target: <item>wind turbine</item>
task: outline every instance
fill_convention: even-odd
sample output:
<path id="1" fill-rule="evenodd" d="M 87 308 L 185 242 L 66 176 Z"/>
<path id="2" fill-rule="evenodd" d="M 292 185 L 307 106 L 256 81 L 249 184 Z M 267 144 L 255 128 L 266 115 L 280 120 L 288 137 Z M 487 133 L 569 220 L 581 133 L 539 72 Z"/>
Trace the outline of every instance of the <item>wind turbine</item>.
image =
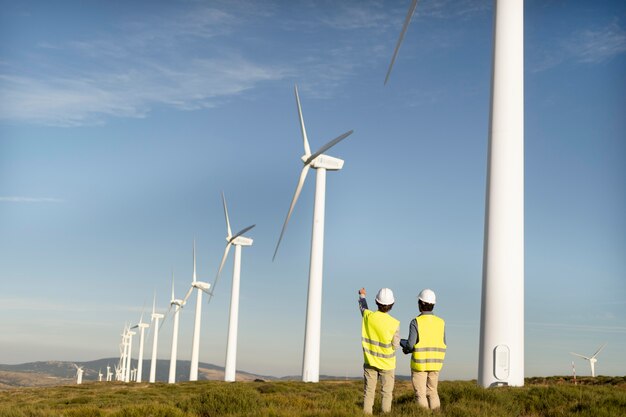
<path id="1" fill-rule="evenodd" d="M 170 306 L 170 312 L 173 307 L 174 309 L 174 319 L 172 340 L 171 355 L 169 372 L 168 383 L 175 383 L 177 360 L 177 346 L 179 323 L 179 315 L 180 311 L 184 305 L 183 300 L 175 298 L 174 291 L 174 274 L 172 271 L 172 288 Z"/>
<path id="2" fill-rule="evenodd" d="M 239 296 L 240 282 L 241 258 L 241 246 L 251 246 L 254 240 L 242 235 L 251 229 L 256 225 L 251 225 L 232 235 L 224 192 L 222 197 L 227 230 L 227 234 L 226 239 L 227 243 L 215 280 L 211 294 L 213 293 L 229 252 L 230 247 L 234 245 L 235 249 L 232 286 L 227 347 L 225 370 L 225 381 L 230 382 L 234 382 L 236 378 L 237 331 L 238 325 Z"/>
<path id="3" fill-rule="evenodd" d="M 193 273 L 191 286 L 183 300 L 183 305 L 186 303 L 194 288 L 197 288 L 197 295 L 195 317 L 194 330 L 192 342 L 192 350 L 190 368 L 190 381 L 197 381 L 198 377 L 199 346 L 200 338 L 201 313 L 202 299 L 202 293 L 207 291 L 207 295 L 211 284 L 196 280 L 196 260 L 195 241 L 194 239 L 193 248 Z"/>
<path id="4" fill-rule="evenodd" d="M 107 365 L 107 369 L 106 380 L 108 382 L 112 381 L 112 377 L 111 366 L 109 365 Z"/>
<path id="5" fill-rule="evenodd" d="M 142 382 L 142 369 L 143 365 L 144 345 L 144 339 L 145 329 L 151 326 L 147 323 L 143 323 L 143 310 L 138 324 L 132 327 L 132 329 L 139 328 L 140 334 L 139 351 L 138 358 L 137 373 L 136 382 Z"/>
<path id="6" fill-rule="evenodd" d="M 126 323 L 122 334 L 120 334 L 122 338 L 120 345 L 120 358 L 119 362 L 120 376 L 118 377 L 116 376 L 117 380 L 125 381 L 125 377 L 128 353 L 128 341 L 127 336 L 128 326 Z"/>
<path id="7" fill-rule="evenodd" d="M 76 367 L 77 384 L 82 384 L 83 371 L 83 367 L 81 365 L 80 367 L 75 364 L 74 365 L 75 369 Z"/>
<path id="8" fill-rule="evenodd" d="M 158 341 L 159 327 L 159 320 L 163 318 L 164 314 L 156 313 L 156 293 L 153 299 L 153 308 L 152 310 L 151 319 L 154 323 L 153 327 L 154 331 L 153 336 L 152 357 L 151 361 L 149 381 L 150 383 L 154 383 L 156 379 L 157 352 Z"/>
<path id="9" fill-rule="evenodd" d="M 344 161 L 323 153 L 353 133 L 353 129 L 330 141 L 312 154 L 310 150 L 303 118 L 297 86 L 295 86 L 295 94 L 305 153 L 301 158 L 304 163 L 291 204 L 286 217 L 273 257 L 275 259 L 279 246 L 286 229 L 289 220 L 301 191 L 308 172 L 310 168 L 316 169 L 316 188 L 315 195 L 311 247 L 307 309 L 303 361 L 302 378 L 304 382 L 319 382 L 319 368 L 322 294 L 325 199 L 326 170 L 336 171 L 343 167 Z"/>
<path id="10" fill-rule="evenodd" d="M 600 352 L 607 344 L 608 342 L 603 345 L 590 357 L 585 356 L 577 353 L 571 352 L 569 352 L 573 355 L 581 357 L 589 361 L 590 364 L 592 377 L 595 377 L 595 364 L 597 361 L 596 357 Z"/>
<path id="11" fill-rule="evenodd" d="M 494 22 L 489 141 L 484 239 L 482 297 L 478 384 L 484 387 L 503 385 L 524 386 L 524 92 L 524 32 L 524 0 L 494 0 L 495 15 Z M 386 85 L 399 49 L 417 4 L 417 0 L 412 0 L 385 79 Z"/>
<path id="12" fill-rule="evenodd" d="M 101 382 L 102 382 L 103 375 L 102 373 L 102 369 L 100 368 L 98 372 L 98 381 Z"/>
<path id="13" fill-rule="evenodd" d="M 137 334 L 129 329 L 126 333 L 127 340 L 128 346 L 128 350 L 126 366 L 125 371 L 126 371 L 125 378 L 125 382 L 130 382 L 131 378 L 130 377 L 131 368 L 132 356 L 132 342 L 133 336 Z"/>

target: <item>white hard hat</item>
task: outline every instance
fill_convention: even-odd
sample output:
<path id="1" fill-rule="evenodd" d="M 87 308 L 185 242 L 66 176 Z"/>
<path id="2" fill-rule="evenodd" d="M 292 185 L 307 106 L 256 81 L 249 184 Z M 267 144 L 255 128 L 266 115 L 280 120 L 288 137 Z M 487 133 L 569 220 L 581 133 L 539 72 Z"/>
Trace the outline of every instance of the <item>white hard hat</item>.
<path id="1" fill-rule="evenodd" d="M 425 303 L 431 304 L 435 304 L 436 302 L 436 296 L 434 292 L 430 289 L 424 289 L 419 293 L 418 298 L 420 300 Z"/>
<path id="2" fill-rule="evenodd" d="M 376 298 L 376 302 L 382 305 L 389 305 L 394 304 L 395 301 L 393 293 L 391 289 L 387 288 L 381 288 L 377 294 Z"/>

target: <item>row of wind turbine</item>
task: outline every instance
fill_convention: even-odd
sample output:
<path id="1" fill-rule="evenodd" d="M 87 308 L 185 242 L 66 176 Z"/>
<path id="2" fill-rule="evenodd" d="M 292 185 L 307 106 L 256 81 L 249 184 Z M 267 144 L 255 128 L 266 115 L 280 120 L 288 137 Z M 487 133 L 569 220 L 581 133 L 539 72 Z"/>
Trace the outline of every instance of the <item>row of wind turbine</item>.
<path id="1" fill-rule="evenodd" d="M 152 325 L 143 322 L 143 312 L 138 324 L 131 327 L 125 325 L 120 346 L 120 363 L 116 370 L 119 375 L 115 378 L 127 382 L 134 380 L 140 383 L 142 378 L 143 350 L 145 329 L 152 327 L 154 331 L 152 337 L 152 356 L 150 370 L 149 382 L 153 383 L 156 379 L 156 370 L 159 329 L 164 325 L 166 316 L 173 310 L 173 327 L 169 374 L 168 383 L 174 383 L 176 378 L 176 369 L 180 312 L 186 304 L 194 289 L 197 290 L 195 315 L 189 381 L 197 381 L 198 377 L 199 349 L 203 293 L 207 294 L 210 301 L 214 294 L 215 285 L 219 279 L 231 246 L 235 246 L 235 252 L 227 350 L 225 373 L 225 381 L 235 381 L 236 367 L 237 336 L 241 261 L 241 246 L 252 246 L 253 240 L 242 235 L 256 226 L 251 225 L 232 235 L 226 200 L 222 192 L 222 199 L 225 217 L 227 233 L 226 239 L 227 244 L 213 284 L 197 280 L 195 239 L 193 245 L 193 266 L 192 281 L 189 289 L 183 299 L 176 299 L 174 291 L 174 276 L 172 272 L 172 288 L 169 311 L 165 314 L 156 312 L 156 292 L 154 296 L 151 317 Z M 130 373 L 132 346 L 132 338 L 136 333 L 130 330 L 140 328 L 140 342 L 137 374 L 135 378 L 131 378 Z"/>

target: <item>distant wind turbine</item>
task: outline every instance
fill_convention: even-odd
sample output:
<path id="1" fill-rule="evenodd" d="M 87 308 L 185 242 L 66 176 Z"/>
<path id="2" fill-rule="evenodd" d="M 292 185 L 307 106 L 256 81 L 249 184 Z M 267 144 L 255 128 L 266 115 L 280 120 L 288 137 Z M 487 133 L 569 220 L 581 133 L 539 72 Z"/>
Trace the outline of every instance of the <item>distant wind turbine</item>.
<path id="1" fill-rule="evenodd" d="M 494 23 L 489 140 L 483 262 L 483 272 L 478 384 L 484 387 L 501 385 L 524 386 L 524 0 L 494 0 Z M 417 0 L 412 0 L 386 75 L 386 85 L 405 34 L 417 5 Z"/>
<path id="2" fill-rule="evenodd" d="M 139 328 L 140 333 L 140 337 L 138 358 L 137 371 L 136 382 L 142 382 L 142 370 L 143 366 L 144 346 L 144 342 L 145 330 L 151 326 L 147 323 L 143 323 L 143 310 L 142 312 L 139 323 L 132 327 L 132 329 Z"/>
<path id="3" fill-rule="evenodd" d="M 120 357 L 119 364 L 120 376 L 116 375 L 116 380 L 123 381 L 125 380 L 127 360 L 128 354 L 128 338 L 127 336 L 128 326 L 127 322 L 124 326 L 123 332 L 121 335 L 122 339 L 120 345 Z"/>
<path id="4" fill-rule="evenodd" d="M 102 373 L 102 369 L 100 368 L 98 372 L 98 381 L 101 382 L 102 382 L 103 375 Z"/>
<path id="5" fill-rule="evenodd" d="M 596 357 L 600 352 L 608 343 L 608 342 L 603 345 L 590 357 L 579 354 L 578 353 L 570 352 L 573 355 L 581 357 L 589 361 L 591 370 L 592 377 L 595 377 L 595 364 L 597 361 Z"/>
<path id="6" fill-rule="evenodd" d="M 75 363 L 74 366 L 76 369 L 77 384 L 82 384 L 83 372 L 84 374 L 83 367 L 81 366 L 77 366 Z"/>
<path id="7" fill-rule="evenodd" d="M 172 342 L 170 364 L 169 372 L 168 383 L 175 383 L 177 362 L 177 349 L 179 326 L 179 315 L 180 311 L 184 305 L 183 300 L 175 298 L 174 291 L 174 274 L 172 271 L 172 287 L 170 304 L 170 308 L 167 313 L 174 307 L 174 312 Z"/>
<path id="8" fill-rule="evenodd" d="M 326 170 L 334 171 L 339 170 L 343 167 L 344 161 L 323 153 L 353 133 L 353 129 L 330 141 L 314 153 L 310 150 L 303 118 L 297 86 L 295 86 L 295 94 L 304 149 L 304 154 L 301 158 L 304 164 L 274 253 L 273 259 L 275 259 L 278 249 L 310 168 L 316 169 L 316 189 L 315 193 L 308 290 L 306 323 L 302 372 L 302 381 L 307 382 L 319 382 L 319 375 L 321 316 L 323 267 L 324 227 L 325 205 Z"/>
<path id="9" fill-rule="evenodd" d="M 197 289 L 197 295 L 195 317 L 194 330 L 192 342 L 192 350 L 190 368 L 190 381 L 197 381 L 198 377 L 199 348 L 201 320 L 202 294 L 204 292 L 208 293 L 211 284 L 205 282 L 197 281 L 196 270 L 196 258 L 195 241 L 194 239 L 193 248 L 193 273 L 191 286 L 183 300 L 183 305 L 185 304 L 193 291 L 194 288 Z"/>
<path id="10" fill-rule="evenodd" d="M 112 375 L 113 375 L 111 371 L 111 366 L 109 365 L 107 365 L 107 369 L 106 380 L 108 382 L 112 381 Z"/>
<path id="11" fill-rule="evenodd" d="M 151 317 L 152 322 L 153 320 L 153 339 L 152 354 L 150 370 L 149 382 L 153 384 L 156 380 L 157 351 L 159 330 L 159 320 L 163 318 L 164 314 L 156 313 L 156 293 L 153 299 L 153 307 Z"/>
<path id="12" fill-rule="evenodd" d="M 128 349 L 126 368 L 125 382 L 130 382 L 131 378 L 130 376 L 132 360 L 132 340 L 134 335 L 136 335 L 136 332 L 134 332 L 129 329 L 126 333 L 127 337 Z"/>
<path id="13" fill-rule="evenodd" d="M 211 294 L 213 293 L 229 252 L 230 247 L 234 244 L 235 250 L 231 296 L 228 337 L 225 370 L 225 381 L 230 382 L 234 382 L 236 378 L 236 367 L 238 320 L 240 281 L 241 259 L 241 246 L 251 246 L 254 240 L 242 235 L 251 229 L 256 225 L 251 225 L 232 235 L 224 192 L 222 197 L 227 230 L 227 234 L 226 238 L 227 244 L 216 276 Z"/>

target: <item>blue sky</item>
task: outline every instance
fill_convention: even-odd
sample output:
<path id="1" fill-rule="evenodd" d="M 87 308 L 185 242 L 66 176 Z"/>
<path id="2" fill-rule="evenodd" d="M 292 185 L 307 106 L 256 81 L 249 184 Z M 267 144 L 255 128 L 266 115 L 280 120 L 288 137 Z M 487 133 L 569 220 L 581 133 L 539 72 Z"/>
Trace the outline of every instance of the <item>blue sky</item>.
<path id="1" fill-rule="evenodd" d="M 185 294 L 191 279 L 191 246 L 197 240 L 199 277 L 212 283 L 223 251 L 226 232 L 219 193 L 226 192 L 233 230 L 255 223 L 253 247 L 243 249 L 238 369 L 279 376 L 301 373 L 314 181 L 310 174 L 274 263 L 272 256 L 301 166 L 302 146 L 293 91 L 297 82 L 312 149 L 348 130 L 356 132 L 328 153 L 346 160 L 342 171 L 328 173 L 322 331 L 321 374 L 358 375 L 362 361 L 356 291 L 364 285 L 372 296 L 383 285 L 396 291 L 394 312 L 405 334 L 416 311 L 416 294 L 427 286 L 438 292 L 437 312 L 447 320 L 448 353 L 443 378 L 475 379 L 477 371 L 493 3 L 487 0 L 421 1 L 418 6 L 387 87 L 382 83 L 410 1 L 331 1 L 0 2 L 0 286 L 0 364 L 44 360 L 88 360 L 118 355 L 119 334 L 125 322 L 136 322 L 156 289 L 159 310 L 167 309 L 171 272 L 175 272 L 177 296 Z M 619 1 L 525 1 L 526 375 L 570 374 L 573 351 L 589 355 L 607 341 L 596 368 L 599 374 L 626 375 L 626 100 L 626 4 Z M 200 360 L 224 365 L 233 258 L 229 259 L 212 303 L 204 306 Z M 190 359 L 194 300 L 182 313 L 179 359 Z M 169 358 L 171 321 L 162 328 L 158 356 Z M 589 374 L 588 364 L 576 360 L 578 374 Z M 398 373 L 409 374 L 408 358 L 402 358 Z"/>

